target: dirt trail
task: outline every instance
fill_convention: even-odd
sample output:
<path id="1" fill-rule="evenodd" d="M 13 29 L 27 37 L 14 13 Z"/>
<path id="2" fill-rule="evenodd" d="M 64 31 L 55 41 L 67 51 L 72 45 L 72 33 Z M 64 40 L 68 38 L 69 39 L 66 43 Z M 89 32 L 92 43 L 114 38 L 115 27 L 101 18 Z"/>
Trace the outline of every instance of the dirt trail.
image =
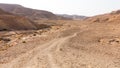
<path id="1" fill-rule="evenodd" d="M 54 59 L 52 52 L 52 51 L 56 50 L 59 46 L 63 44 L 68 40 L 71 38 L 76 36 L 77 34 L 78 33 L 74 33 L 73 35 L 65 37 L 59 38 L 57 38 L 51 41 L 36 48 L 35 48 L 28 52 L 19 56 L 19 57 L 8 63 L 4 64 L 0 64 L 0 68 L 9 68 L 7 67 L 12 68 L 60 68 L 59 65 L 57 65 L 55 60 Z"/>

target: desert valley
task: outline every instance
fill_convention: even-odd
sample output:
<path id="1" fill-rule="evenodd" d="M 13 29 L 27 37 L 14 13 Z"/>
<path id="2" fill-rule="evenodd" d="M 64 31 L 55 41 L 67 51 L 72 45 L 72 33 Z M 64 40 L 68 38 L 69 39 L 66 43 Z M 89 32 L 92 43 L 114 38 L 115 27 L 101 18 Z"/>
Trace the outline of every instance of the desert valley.
<path id="1" fill-rule="evenodd" d="M 67 15 L 63 14 L 64 15 L 55 14 L 51 12 L 47 11 L 28 8 L 15 4 L 2 4 L 1 2 L 0 7 L 0 68 L 120 68 L 120 10 L 116 10 L 112 12 L 104 14 L 94 16 L 90 17 L 84 16 L 71 15 Z"/>

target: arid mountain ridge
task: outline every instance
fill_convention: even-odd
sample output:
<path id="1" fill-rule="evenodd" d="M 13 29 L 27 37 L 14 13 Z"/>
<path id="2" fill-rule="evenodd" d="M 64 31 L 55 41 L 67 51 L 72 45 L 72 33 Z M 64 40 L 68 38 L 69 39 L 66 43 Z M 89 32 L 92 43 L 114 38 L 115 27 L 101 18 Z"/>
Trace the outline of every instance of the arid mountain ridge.
<path id="1" fill-rule="evenodd" d="M 1 31 L 8 30 L 31 30 L 45 28 L 50 26 L 43 24 L 39 24 L 33 21 L 36 20 L 72 20 L 72 18 L 61 16 L 56 15 L 51 12 L 46 11 L 42 10 L 38 10 L 24 7 L 20 5 L 14 4 L 4 4 L 0 3 L 0 20 L 1 18 L 0 25 L 0 29 Z"/>
<path id="2" fill-rule="evenodd" d="M 38 27 L 38 24 L 31 20 L 44 20 L 42 19 L 47 20 L 67 20 L 65 19 L 70 20 L 68 19 L 72 20 L 71 19 L 75 20 L 79 20 L 84 19 L 82 20 L 89 22 L 87 21 L 92 22 L 118 22 L 120 21 L 119 17 L 120 19 L 120 10 L 111 12 L 111 13 L 100 15 L 94 16 L 89 18 L 84 16 L 70 15 L 56 15 L 50 12 L 41 10 L 32 9 L 23 7 L 24 6 L 13 4 L 0 4 L 0 8 L 2 9 L 0 9 L 1 27 L 0 26 L 1 30 L 12 30 L 17 29 L 15 30 L 28 29 L 37 29 L 42 27 L 42 26 L 46 26 L 45 27 L 47 26 L 43 25 L 40 27 L 39 25 Z"/>
<path id="3" fill-rule="evenodd" d="M 8 12 L 6 12 L 1 9 L 0 10 L 0 29 L 1 31 L 8 30 L 26 30 L 33 29 L 37 29 L 37 28 L 36 24 L 32 21 L 28 19 L 23 16 L 20 16 L 12 14 Z"/>
<path id="4" fill-rule="evenodd" d="M 5 11 L 15 14 L 22 16 L 24 16 L 30 19 L 35 20 L 45 19 L 46 20 L 57 20 L 59 19 L 68 20 L 73 18 L 61 17 L 63 16 L 58 16 L 51 12 L 43 10 L 39 10 L 35 9 L 27 8 L 23 6 L 15 4 L 2 4 L 1 2 L 0 7 L 0 8 L 4 10 Z"/>
<path id="5" fill-rule="evenodd" d="M 15 14 L 22 16 L 28 17 L 30 19 L 56 19 L 57 17 L 57 16 L 50 12 L 41 10 L 32 9 L 24 7 L 20 5 L 14 4 L 0 4 L 0 8 L 1 8 L 5 11 Z"/>
<path id="6" fill-rule="evenodd" d="M 71 19 L 75 20 L 79 20 L 88 18 L 90 17 L 75 15 L 60 14 L 55 14 L 51 12 L 47 11 L 34 9 L 28 8 L 25 7 L 17 4 L 6 4 L 0 3 L 0 8 L 5 11 L 10 13 L 22 16 L 24 16 L 30 19 L 35 20 L 41 20 L 39 19 L 44 20 L 42 19 L 51 20 L 67 20 L 65 19 L 69 20 L 73 20 Z M 92 18 L 97 17 L 95 18 L 102 16 L 107 16 L 108 14 L 108 17 L 111 13 L 111 15 L 114 14 L 112 15 L 117 14 L 119 14 L 120 10 L 116 11 L 114 11 L 110 13 L 101 15 L 99 15 L 91 17 L 90 18 Z"/>

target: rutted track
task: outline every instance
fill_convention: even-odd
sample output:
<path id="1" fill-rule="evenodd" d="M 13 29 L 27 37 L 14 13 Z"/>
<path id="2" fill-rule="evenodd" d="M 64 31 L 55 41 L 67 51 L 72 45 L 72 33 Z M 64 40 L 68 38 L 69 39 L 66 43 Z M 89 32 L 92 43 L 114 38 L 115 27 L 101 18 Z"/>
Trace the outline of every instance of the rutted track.
<path id="1" fill-rule="evenodd" d="M 1 63 L 0 68 L 9 68 L 7 67 L 12 68 L 43 68 L 45 67 L 42 67 L 42 64 L 46 64 L 44 66 L 47 66 L 45 68 L 48 67 L 49 68 L 60 68 L 55 62 L 54 57 L 52 55 L 52 51 L 56 49 L 58 49 L 56 48 L 63 44 L 68 40 L 71 38 L 76 36 L 77 34 L 78 33 L 74 33 L 73 35 L 65 37 L 59 38 L 57 38 L 47 43 L 35 48 L 28 52 L 24 54 L 19 56 L 19 57 L 10 62 L 6 64 L 2 64 Z M 38 61 L 38 59 L 44 59 L 42 61 Z"/>

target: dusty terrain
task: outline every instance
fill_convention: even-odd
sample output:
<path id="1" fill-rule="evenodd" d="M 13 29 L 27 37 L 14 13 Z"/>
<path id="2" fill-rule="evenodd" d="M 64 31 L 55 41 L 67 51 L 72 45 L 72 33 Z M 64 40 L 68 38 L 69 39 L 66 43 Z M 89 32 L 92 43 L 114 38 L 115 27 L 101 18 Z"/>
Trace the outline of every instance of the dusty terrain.
<path id="1" fill-rule="evenodd" d="M 49 29 L 36 30 L 30 31 L 17 31 L 1 32 L 1 38 L 0 45 L 1 43 L 0 50 L 0 68 L 120 68 L 120 23 L 116 22 L 115 23 L 111 23 L 105 22 L 106 23 L 94 22 L 89 22 L 83 21 L 85 22 L 77 21 L 55 21 L 64 25 L 59 26 L 53 26 Z"/>
<path id="2" fill-rule="evenodd" d="M 0 60 L 0 68 L 120 68 L 120 9 L 119 11 L 115 11 L 111 13 L 100 15 L 99 15 L 81 20 L 58 20 L 54 19 L 54 20 L 43 19 L 39 19 L 32 21 L 22 15 L 22 16 L 17 15 L 6 12 L 1 9 L 0 10 Z M 30 9 L 30 13 L 31 15 L 33 9 L 24 8 L 26 11 L 22 11 L 26 14 Z M 37 17 L 36 12 L 34 13 L 33 11 L 32 17 Z M 46 17 L 50 18 L 52 13 L 51 13 Z M 41 17 L 42 15 L 39 15 L 39 12 L 37 15 Z M 17 14 L 19 10 L 16 9 Z M 21 10 L 24 10 L 22 6 Z M 42 12 L 44 18 L 44 11 L 43 14 Z M 45 12 L 45 17 L 46 15 L 46 13 Z M 55 18 L 57 17 L 52 17 Z"/>

